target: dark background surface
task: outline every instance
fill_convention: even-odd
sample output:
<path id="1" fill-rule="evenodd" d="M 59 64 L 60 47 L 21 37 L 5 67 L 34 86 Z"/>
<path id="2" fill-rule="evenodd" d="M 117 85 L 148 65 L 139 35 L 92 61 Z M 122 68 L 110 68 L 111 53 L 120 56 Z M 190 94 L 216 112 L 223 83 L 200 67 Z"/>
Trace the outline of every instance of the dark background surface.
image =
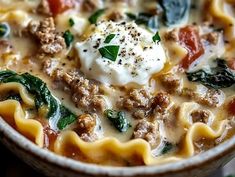
<path id="1" fill-rule="evenodd" d="M 24 163 L 14 155 L 1 144 L 0 145 L 0 177 L 45 177 L 45 176 L 39 173 L 34 171 L 34 170 Z M 209 177 L 223 177 L 233 173 L 234 175 L 235 173 L 235 160 L 234 160 L 223 169 L 218 170 L 213 174 Z"/>

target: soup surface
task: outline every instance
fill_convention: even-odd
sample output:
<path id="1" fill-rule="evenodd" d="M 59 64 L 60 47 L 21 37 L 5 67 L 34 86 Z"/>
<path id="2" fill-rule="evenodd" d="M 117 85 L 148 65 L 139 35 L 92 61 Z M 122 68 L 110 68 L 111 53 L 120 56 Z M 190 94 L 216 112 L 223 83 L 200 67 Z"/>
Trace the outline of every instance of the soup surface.
<path id="1" fill-rule="evenodd" d="M 70 158 L 89 163 L 114 166 L 128 166 L 149 165 L 167 163 L 181 160 L 206 151 L 231 138 L 235 133 L 235 0 L 146 0 L 4 0 L 0 0 L 0 116 L 20 133 L 42 148 L 50 150 L 56 153 Z"/>

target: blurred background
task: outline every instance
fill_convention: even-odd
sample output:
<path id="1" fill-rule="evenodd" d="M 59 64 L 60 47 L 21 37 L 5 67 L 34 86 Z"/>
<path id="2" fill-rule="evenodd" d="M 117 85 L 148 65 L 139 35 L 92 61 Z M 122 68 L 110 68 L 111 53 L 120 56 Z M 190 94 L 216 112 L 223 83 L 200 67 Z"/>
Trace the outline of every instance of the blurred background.
<path id="1" fill-rule="evenodd" d="M 0 177 L 45 177 L 45 176 L 37 172 L 32 169 L 27 165 L 22 162 L 21 160 L 16 157 L 8 150 L 1 144 L 0 145 Z M 211 177 L 227 177 L 231 175 L 231 177 L 235 177 L 235 159 L 228 164 L 222 169 L 217 170 L 215 173 L 210 176 Z"/>

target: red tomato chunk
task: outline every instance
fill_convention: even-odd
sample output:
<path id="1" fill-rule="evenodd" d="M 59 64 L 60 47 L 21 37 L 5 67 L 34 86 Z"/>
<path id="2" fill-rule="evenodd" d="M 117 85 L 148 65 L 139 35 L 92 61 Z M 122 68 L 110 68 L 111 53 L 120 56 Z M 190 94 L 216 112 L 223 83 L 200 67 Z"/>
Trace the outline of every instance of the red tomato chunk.
<path id="1" fill-rule="evenodd" d="M 182 46 L 187 49 L 188 53 L 186 57 L 182 59 L 181 65 L 184 69 L 188 69 L 189 66 L 197 59 L 203 54 L 204 54 L 204 49 L 202 43 L 201 43 L 198 30 L 196 29 L 192 26 L 187 26 L 185 27 L 180 29 L 179 34 L 179 39 Z"/>
<path id="2" fill-rule="evenodd" d="M 75 1 L 73 0 L 48 0 L 48 1 L 50 8 L 51 11 L 54 16 L 55 16 L 65 11 L 74 7 L 75 3 Z"/>

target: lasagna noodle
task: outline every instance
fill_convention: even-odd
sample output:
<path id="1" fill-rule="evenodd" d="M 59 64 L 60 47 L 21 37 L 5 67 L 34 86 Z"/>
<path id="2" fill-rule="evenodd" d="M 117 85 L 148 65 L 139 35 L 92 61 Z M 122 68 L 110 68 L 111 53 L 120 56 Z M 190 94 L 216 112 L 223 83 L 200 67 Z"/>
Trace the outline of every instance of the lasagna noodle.
<path id="1" fill-rule="evenodd" d="M 215 20 L 215 21 L 220 23 L 221 24 L 225 31 L 225 36 L 229 39 L 234 38 L 234 34 L 235 30 L 234 27 L 234 23 L 235 21 L 233 17 L 229 14 L 228 13 L 225 8 L 226 2 L 225 0 L 210 0 L 210 12 L 212 16 Z"/>
<path id="2" fill-rule="evenodd" d="M 219 137 L 222 133 L 224 129 L 226 122 L 222 121 L 218 126 L 216 130 L 214 130 L 206 124 L 200 123 L 194 123 L 191 127 L 191 123 L 183 123 L 190 128 L 187 133 L 184 141 L 183 152 L 180 156 L 178 155 L 175 156 L 165 155 L 157 157 L 153 157 L 151 151 L 150 145 L 145 141 L 141 139 L 137 139 L 129 141 L 124 143 L 114 138 L 105 138 L 91 143 L 89 142 L 85 142 L 79 138 L 79 137 L 75 132 L 71 131 L 65 131 L 60 134 L 55 143 L 54 151 L 61 155 L 65 155 L 64 152 L 71 147 L 77 147 L 78 150 L 89 159 L 97 163 L 102 161 L 101 157 L 111 153 L 117 157 L 127 160 L 131 158 L 136 156 L 140 157 L 146 165 L 165 163 L 180 160 L 186 157 L 194 156 L 194 150 L 193 141 L 201 137 L 211 138 L 215 138 Z M 13 118 L 15 122 L 16 126 L 20 133 L 33 140 L 38 146 L 43 147 L 43 128 L 41 124 L 37 121 L 32 119 L 26 119 L 23 109 L 19 102 L 14 100 L 8 100 L 0 102 L 0 115 L 6 118 Z M 31 106 L 35 106 L 32 98 L 22 85 L 18 83 L 7 83 L 0 85 L 0 91 L 3 92 L 10 90 L 18 91 L 21 96 L 24 103 Z M 179 114 L 181 122 L 187 122 L 188 118 L 187 114 L 184 112 L 195 109 L 198 105 L 191 103 L 185 103 L 182 107 L 181 113 Z"/>
<path id="3" fill-rule="evenodd" d="M 15 122 L 16 127 L 18 131 L 31 140 L 36 143 L 39 147 L 43 147 L 44 143 L 44 139 L 43 128 L 40 122 L 37 121 L 32 119 L 26 119 L 26 116 L 23 109 L 21 105 L 18 101 L 14 100 L 8 100 L 4 101 L 0 101 L 0 115 L 5 119 L 13 119 L 13 122 Z M 32 98 L 27 92 L 25 88 L 20 84 L 16 83 L 7 83 L 5 84 L 0 84 L 0 92 L 10 91 L 15 90 L 13 91 L 18 91 L 21 97 L 23 102 L 28 106 L 34 106 L 34 102 Z"/>
<path id="4" fill-rule="evenodd" d="M 183 103 L 180 107 L 178 114 L 178 116 L 180 123 L 184 128 L 189 128 L 192 124 L 193 126 L 193 121 L 191 115 L 192 112 L 198 110 L 200 110 L 200 105 L 198 103 L 192 102 L 187 102 Z M 209 114 L 208 121 L 206 124 L 209 126 L 213 123 L 214 119 L 214 116 L 212 112 L 208 110 L 206 110 Z M 206 109 L 202 109 L 204 110 Z"/>
<path id="5" fill-rule="evenodd" d="M 10 11 L 15 11 L 13 10 L 20 9 L 26 11 L 31 11 L 36 8 L 39 2 L 38 0 L 34 1 L 30 1 L 26 0 L 28 1 L 14 0 L 0 0 L 0 13 L 6 13 Z"/>
<path id="6" fill-rule="evenodd" d="M 213 130 L 210 126 L 203 123 L 193 123 L 189 121 L 190 113 L 200 107 L 199 104 L 192 102 L 189 102 L 182 104 L 178 115 L 178 119 L 182 128 L 187 128 L 188 130 L 183 141 L 182 153 L 179 155 L 165 155 L 157 157 L 153 157 L 151 151 L 149 144 L 145 141 L 141 139 L 137 139 L 133 140 L 123 143 L 114 138 L 105 138 L 92 143 L 83 142 L 75 132 L 71 131 L 66 131 L 60 134 L 55 144 L 55 152 L 61 155 L 66 155 L 66 150 L 71 148 L 76 147 L 78 151 L 84 155 L 92 161 L 96 163 L 102 163 L 102 158 L 100 157 L 105 157 L 107 154 L 107 152 L 112 153 L 114 156 L 124 158 L 122 159 L 127 160 L 134 156 L 142 157 L 143 162 L 147 165 L 158 164 L 176 161 L 189 157 L 193 156 L 195 153 L 193 142 L 201 138 L 206 138 L 213 139 L 217 138 L 222 135 L 227 121 L 220 121 L 217 126 Z M 213 117 L 211 112 L 209 119 Z"/>
<path id="7" fill-rule="evenodd" d="M 128 161 L 132 158 L 136 157 L 140 157 L 146 165 L 164 163 L 180 160 L 182 158 L 175 156 L 165 158 L 164 156 L 154 158 L 151 154 L 151 149 L 149 144 L 145 140 L 139 139 L 131 140 L 125 143 L 121 142 L 115 138 L 106 138 L 93 142 L 85 142 L 79 138 L 79 137 L 75 132 L 71 131 L 66 131 L 62 133 L 57 139 L 55 143 L 55 153 L 62 155 L 66 155 L 66 151 L 71 148 L 75 147 L 86 157 L 92 161 L 96 163 L 102 163 L 104 158 L 108 154 L 112 154 L 113 157 L 119 157 L 126 161 Z"/>
<path id="8" fill-rule="evenodd" d="M 6 13 L 2 13 L 0 9 L 0 22 L 11 22 L 12 24 L 16 24 L 20 27 L 23 28 L 27 27 L 28 24 L 32 19 L 27 12 L 26 12 L 22 10 L 13 10 Z"/>
<path id="9" fill-rule="evenodd" d="M 66 150 L 75 147 L 84 155 L 96 163 L 100 163 L 103 161 L 102 157 L 105 157 L 107 153 L 112 153 L 114 156 L 124 158 L 122 159 L 127 160 L 135 156 L 141 157 L 141 158 L 146 165 L 160 164 L 165 163 L 181 160 L 185 158 L 190 157 L 194 155 L 194 148 L 193 144 L 194 140 L 196 140 L 201 137 L 206 138 L 212 138 L 214 139 L 219 137 L 223 132 L 227 121 L 221 121 L 218 125 L 218 127 L 214 130 L 206 124 L 200 123 L 196 123 L 192 125 L 189 129 L 183 142 L 183 150 L 181 155 L 165 155 L 157 157 L 153 157 L 151 151 L 150 145 L 145 141 L 141 139 L 137 139 L 133 140 L 123 143 L 114 138 L 105 138 L 92 143 L 86 142 L 80 139 L 76 133 L 72 131 L 66 131 L 60 134 L 55 143 L 55 152 L 61 155 L 65 155 Z"/>

